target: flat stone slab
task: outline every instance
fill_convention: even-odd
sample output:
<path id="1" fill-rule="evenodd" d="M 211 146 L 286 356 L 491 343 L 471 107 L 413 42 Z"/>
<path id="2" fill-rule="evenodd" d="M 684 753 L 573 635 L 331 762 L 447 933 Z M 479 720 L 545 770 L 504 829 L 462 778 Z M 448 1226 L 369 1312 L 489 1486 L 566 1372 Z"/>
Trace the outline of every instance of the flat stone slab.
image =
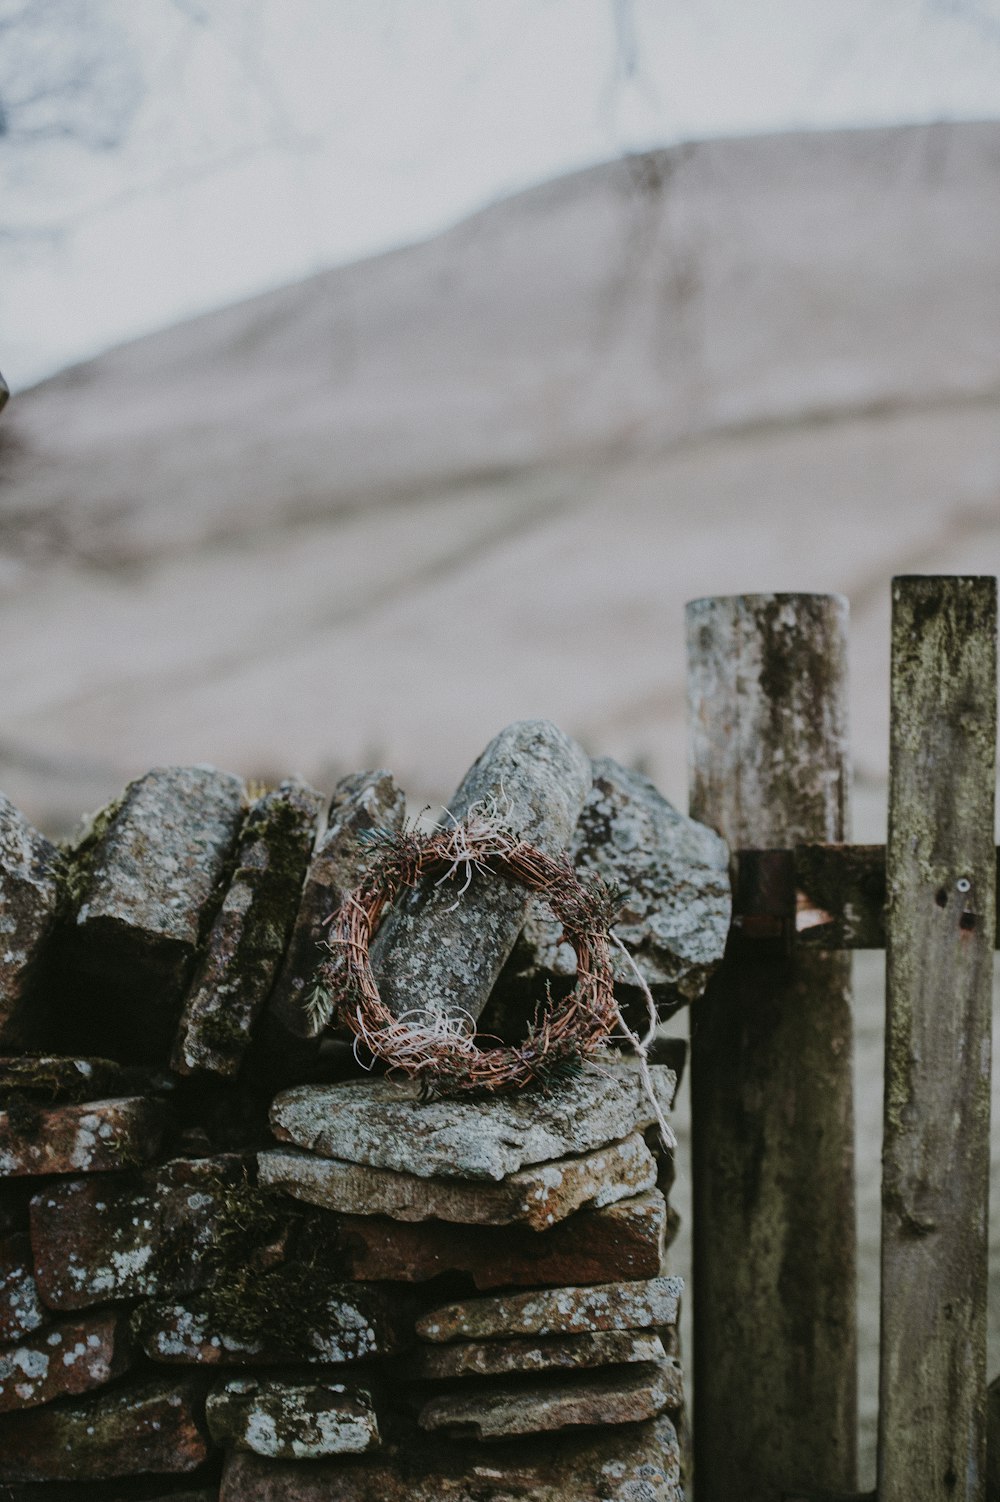
<path id="1" fill-rule="evenodd" d="M 410 1443 L 402 1455 L 396 1451 L 350 1462 L 302 1463 L 272 1461 L 239 1452 L 226 1459 L 219 1502 L 388 1502 L 523 1502 L 657 1502 L 682 1502 L 678 1437 L 669 1417 L 661 1418 L 592 1435 L 579 1433 L 494 1441 L 485 1452 L 480 1445 L 453 1441 Z"/>
<path id="2" fill-rule="evenodd" d="M 461 1339 L 479 1339 L 580 1334 L 608 1330 L 634 1330 L 676 1325 L 683 1282 L 677 1277 L 660 1277 L 641 1282 L 544 1289 L 460 1302 L 432 1311 L 417 1321 L 416 1330 L 419 1338 L 436 1344 Z"/>
<path id="3" fill-rule="evenodd" d="M 573 834 L 569 856 L 582 876 L 598 876 L 622 893 L 621 912 L 614 929 L 658 999 L 674 1006 L 698 999 L 722 958 L 732 915 L 728 845 L 712 830 L 677 811 L 645 776 L 608 758 L 593 762 L 593 784 Z M 562 977 L 574 975 L 577 961 L 571 947 L 560 940 L 561 928 L 547 907 L 533 899 L 513 956 L 518 972 Z M 624 955 L 615 950 L 612 957 L 616 981 L 635 988 L 636 978 Z"/>
<path id="4" fill-rule="evenodd" d="M 69 1034 L 94 1039 L 92 1045 L 130 1062 L 160 1063 L 169 1052 L 199 940 L 213 907 L 244 816 L 244 791 L 241 779 L 205 766 L 158 768 L 129 784 L 121 798 L 97 815 L 70 857 L 69 885 L 77 897 L 63 960 L 69 985 L 81 988 L 79 998 L 66 997 Z"/>
<path id="5" fill-rule="evenodd" d="M 684 1405 L 679 1363 L 668 1358 L 660 1364 L 611 1373 L 595 1372 L 558 1385 L 491 1383 L 436 1396 L 423 1406 L 417 1419 L 422 1430 L 483 1440 L 587 1426 L 630 1424 L 648 1420 L 667 1410 L 677 1411 Z"/>
<path id="6" fill-rule="evenodd" d="M 384 920 L 371 947 L 372 966 L 383 1001 L 397 1016 L 415 1008 L 479 1018 L 524 923 L 530 895 L 523 889 L 494 876 L 473 873 L 468 890 L 461 892 L 466 873 L 460 870 L 441 886 L 430 880 L 402 896 Z M 499 822 L 553 857 L 567 847 L 591 783 L 591 762 L 578 744 L 547 720 L 528 720 L 512 723 L 495 737 L 466 775 L 449 804 L 450 815 L 459 820 L 475 805 L 495 799 Z"/>
<path id="7" fill-rule="evenodd" d="M 147 1081 L 143 1071 L 126 1067 L 114 1061 L 102 1058 L 41 1054 L 18 1054 L 0 1057 L 0 1109 L 6 1109 L 10 1100 L 47 1104 L 103 1100 L 133 1094 Z"/>
<path id="8" fill-rule="evenodd" d="M 32 1200 L 30 1210 L 35 1277 L 41 1297 L 50 1308 L 68 1311 L 93 1305 L 194 1288 L 206 1279 L 225 1187 L 243 1182 L 244 1164 L 236 1154 L 210 1158 L 173 1160 L 152 1171 L 113 1182 L 96 1179 L 61 1181 L 44 1186 Z"/>
<path id="9" fill-rule="evenodd" d="M 528 1091 L 473 1101 L 462 1099 L 421 1103 L 416 1082 L 398 1084 L 382 1078 L 295 1087 L 278 1094 L 270 1111 L 274 1136 L 324 1156 L 426 1177 L 500 1181 L 526 1167 L 606 1147 L 653 1123 L 654 1115 L 637 1071 L 620 1064 L 610 1052 L 606 1062 L 587 1062 L 573 1079 L 546 1092 Z M 665 1109 L 671 1104 L 676 1076 L 662 1065 L 651 1070 L 659 1101 Z"/>
<path id="10" fill-rule="evenodd" d="M 198 1375 L 176 1375 L 124 1386 L 80 1402 L 40 1408 L 0 1419 L 0 1451 L 6 1482 L 89 1481 L 147 1474 L 179 1474 L 193 1471 L 208 1458 L 209 1448 L 199 1419 L 205 1382 Z"/>
<path id="11" fill-rule="evenodd" d="M 380 1447 L 380 1435 L 371 1393 L 362 1388 L 324 1380 L 288 1381 L 273 1377 L 263 1380 L 249 1376 L 230 1378 L 212 1389 L 206 1403 L 206 1418 L 212 1438 L 221 1446 L 274 1459 L 313 1460 L 331 1456 L 362 1454 Z"/>
<path id="12" fill-rule="evenodd" d="M 40 1329 L 49 1317 L 40 1297 L 34 1276 L 30 1240 L 26 1234 L 15 1233 L 0 1240 L 0 1344 L 16 1341 Z"/>
<path id="13" fill-rule="evenodd" d="M 38 1020 L 31 1017 L 30 987 L 55 924 L 61 898 L 60 857 L 54 846 L 29 824 L 7 798 L 0 793 L 0 1045 L 25 1046 L 37 1029 Z"/>
<path id="14" fill-rule="evenodd" d="M 313 843 L 322 800 L 316 790 L 297 782 L 286 782 L 257 799 L 249 810 L 237 844 L 236 864 L 224 898 L 204 944 L 182 1012 L 170 1064 L 181 1075 L 201 1073 L 225 1079 L 236 1077 L 256 1022 L 271 991 L 297 913 L 302 884 Z"/>
<path id="15" fill-rule="evenodd" d="M 441 1220 L 451 1222 L 497 1226 L 524 1223 L 537 1230 L 546 1229 L 586 1205 L 604 1206 L 654 1187 L 657 1180 L 657 1163 L 640 1134 L 636 1133 L 622 1141 L 582 1155 L 526 1168 L 499 1182 L 464 1183 L 453 1179 L 434 1179 L 321 1157 L 301 1150 L 271 1149 L 258 1154 L 259 1182 L 284 1190 L 295 1198 L 353 1215 L 376 1214 L 404 1221 Z"/>
<path id="16" fill-rule="evenodd" d="M 76 1104 L 68 1103 L 31 1111 L 28 1119 L 11 1109 L 0 1113 L 0 1177 L 120 1171 L 152 1159 L 163 1135 L 164 1113 L 162 1103 L 145 1095 Z"/>
<path id="17" fill-rule="evenodd" d="M 319 1278 L 307 1311 L 300 1311 L 282 1327 L 276 1323 L 273 1307 L 260 1305 L 257 1335 L 246 1334 L 247 1323 L 253 1328 L 255 1311 L 252 1302 L 238 1331 L 213 1303 L 210 1292 L 194 1293 L 182 1302 L 159 1301 L 139 1308 L 134 1319 L 138 1337 L 146 1353 L 157 1362 L 206 1365 L 250 1366 L 293 1362 L 335 1364 L 359 1361 L 372 1357 L 395 1354 L 412 1340 L 401 1310 L 384 1289 L 360 1284 L 323 1285 Z"/>
<path id="18" fill-rule="evenodd" d="M 496 1376 L 564 1371 L 569 1372 L 609 1366 L 662 1363 L 667 1353 L 658 1335 L 640 1331 L 608 1331 L 562 1338 L 475 1341 L 418 1347 L 407 1360 L 405 1374 L 413 1379 L 438 1381 L 467 1377 Z"/>
<path id="19" fill-rule="evenodd" d="M 60 1321 L 23 1338 L 18 1344 L 0 1349 L 0 1413 L 18 1411 L 87 1392 L 103 1386 L 128 1371 L 132 1357 L 127 1317 L 118 1313 L 103 1313 L 76 1320 Z"/>
<path id="20" fill-rule="evenodd" d="M 660 1273 L 668 1223 L 668 1211 L 661 1193 L 652 1191 L 601 1209 L 583 1210 L 541 1233 L 522 1225 L 507 1228 L 501 1237 L 491 1228 L 476 1226 L 461 1227 L 443 1222 L 403 1223 L 380 1217 L 340 1217 L 337 1226 L 338 1249 L 352 1278 L 418 1283 L 451 1271 L 470 1274 L 478 1289 L 511 1286 L 557 1286 L 652 1278 Z"/>
<path id="21" fill-rule="evenodd" d="M 288 948 L 267 1009 L 279 1028 L 300 1039 L 318 1036 L 326 1021 L 311 1015 L 304 1002 L 312 988 L 317 965 L 324 956 L 320 947 L 327 938 L 325 924 L 347 893 L 359 884 L 370 854 L 364 837 L 374 830 L 398 831 L 403 827 L 406 811 L 405 795 L 396 786 L 389 772 L 381 770 L 356 773 L 342 779 L 334 790 L 325 831 L 310 862 Z"/>

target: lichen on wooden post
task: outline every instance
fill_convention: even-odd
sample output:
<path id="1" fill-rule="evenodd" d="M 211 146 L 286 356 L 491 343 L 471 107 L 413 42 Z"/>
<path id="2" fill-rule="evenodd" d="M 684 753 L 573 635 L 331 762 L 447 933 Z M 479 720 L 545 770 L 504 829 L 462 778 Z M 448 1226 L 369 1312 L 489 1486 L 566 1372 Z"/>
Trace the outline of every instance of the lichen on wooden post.
<path id="1" fill-rule="evenodd" d="M 887 857 L 887 1029 L 882 1201 L 882 1293 L 878 1501 L 981 1502 L 985 1497 L 986 1325 L 992 973 L 996 906 L 994 832 L 997 682 L 997 598 L 994 578 L 897 578 L 893 585 L 890 799 Z"/>
<path id="2" fill-rule="evenodd" d="M 843 954 L 793 953 L 779 940 L 751 945 L 732 936 L 725 963 L 692 1013 L 692 1092 L 694 1283 L 695 1464 L 699 1502 L 773 1502 L 792 1488 L 850 1490 L 856 1486 L 856 1271 L 849 959 Z M 688 607 L 692 815 L 715 828 L 735 849 L 847 838 L 849 767 L 846 727 L 846 601 L 836 596 L 766 595 L 698 600 Z"/>

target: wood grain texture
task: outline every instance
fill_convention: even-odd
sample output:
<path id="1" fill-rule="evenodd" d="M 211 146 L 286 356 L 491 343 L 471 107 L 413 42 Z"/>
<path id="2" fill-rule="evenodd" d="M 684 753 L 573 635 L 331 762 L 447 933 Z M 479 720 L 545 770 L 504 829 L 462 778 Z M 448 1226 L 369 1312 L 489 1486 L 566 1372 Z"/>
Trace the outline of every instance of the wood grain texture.
<path id="1" fill-rule="evenodd" d="M 733 932 L 725 964 L 692 1015 L 692 1110 L 694 1207 L 695 1463 L 699 1502 L 771 1502 L 794 1490 L 856 1490 L 856 1293 L 849 959 L 843 954 L 797 953 L 783 940 L 747 942 Z M 734 846 L 780 846 L 847 839 L 849 770 L 846 725 L 846 602 L 839 597 L 778 595 L 699 600 L 688 607 L 692 815 L 716 828 Z"/>
<path id="2" fill-rule="evenodd" d="M 988 578 L 898 578 L 893 585 L 890 817 L 887 853 L 887 1021 L 882 1203 L 882 1274 L 879 1502 L 981 1502 L 985 1495 L 985 1373 L 992 967 L 996 905 L 994 831 L 996 688 L 996 581 Z"/>

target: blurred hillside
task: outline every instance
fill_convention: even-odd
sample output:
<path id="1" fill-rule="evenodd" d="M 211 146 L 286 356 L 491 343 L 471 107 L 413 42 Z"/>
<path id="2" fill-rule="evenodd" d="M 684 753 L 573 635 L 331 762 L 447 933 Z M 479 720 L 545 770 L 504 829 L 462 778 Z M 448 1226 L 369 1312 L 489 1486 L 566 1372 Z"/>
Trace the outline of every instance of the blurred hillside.
<path id="1" fill-rule="evenodd" d="M 659 152 L 584 171 L 499 203 L 434 240 L 282 289 L 112 351 L 13 399 L 0 427 L 0 785 L 36 822 L 57 833 L 151 763 L 206 761 L 259 777 L 298 771 L 323 786 L 362 763 L 390 765 L 416 804 L 442 801 L 495 729 L 516 716 L 549 715 L 597 751 L 642 765 L 677 802 L 685 802 L 683 601 L 695 595 L 765 589 L 845 591 L 853 607 L 854 740 L 861 785 L 878 794 L 886 739 L 888 580 L 893 571 L 1000 572 L 1000 123 L 722 140 Z"/>

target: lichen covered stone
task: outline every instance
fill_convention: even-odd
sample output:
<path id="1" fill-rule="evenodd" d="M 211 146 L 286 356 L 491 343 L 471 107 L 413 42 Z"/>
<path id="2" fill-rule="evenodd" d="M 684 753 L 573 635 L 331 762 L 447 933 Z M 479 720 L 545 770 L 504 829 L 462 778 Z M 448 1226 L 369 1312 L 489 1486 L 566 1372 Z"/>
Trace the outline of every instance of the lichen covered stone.
<path id="1" fill-rule="evenodd" d="M 210 1392 L 206 1404 L 206 1418 L 212 1438 L 221 1446 L 274 1459 L 315 1460 L 330 1456 L 360 1454 L 379 1448 L 380 1436 L 371 1393 L 362 1388 L 328 1380 L 292 1381 L 274 1377 L 265 1380 L 243 1375 L 222 1381 Z"/>
<path id="2" fill-rule="evenodd" d="M 327 934 L 324 925 L 346 894 L 359 884 L 368 856 L 365 835 L 378 828 L 397 832 L 403 825 L 406 810 L 405 797 L 386 770 L 355 773 L 339 781 L 330 804 L 327 825 L 309 865 L 295 922 L 280 972 L 268 1005 L 268 1013 L 278 1030 L 303 1039 L 314 1037 L 323 1029 L 324 1021 L 307 1009 L 305 999 L 313 985 L 316 968 L 323 955 L 320 947 Z"/>
<path id="3" fill-rule="evenodd" d="M 371 949 L 372 968 L 384 1003 L 398 1015 L 416 1009 L 478 1019 L 522 927 L 528 908 L 528 892 L 497 877 L 473 872 L 468 890 L 459 895 L 466 873 L 459 869 L 452 880 L 439 884 L 430 880 L 403 896 L 382 923 Z M 561 853 L 569 842 L 591 783 L 591 763 L 578 744 L 547 720 L 526 720 L 508 725 L 487 747 L 465 777 L 449 804 L 449 815 L 459 820 L 476 804 L 494 806 L 502 823 L 553 857 Z"/>
<path id="4" fill-rule="evenodd" d="M 541 1288 L 524 1293 L 461 1301 L 431 1312 L 417 1321 L 417 1335 L 432 1344 L 464 1339 L 584 1334 L 592 1331 L 653 1329 L 677 1324 L 683 1281 L 675 1277 L 661 1277 L 642 1282 L 606 1284 L 588 1287 Z"/>
<path id="5" fill-rule="evenodd" d="M 581 877 L 598 876 L 621 893 L 621 908 L 615 930 L 660 1004 L 674 1006 L 698 999 L 723 955 L 731 914 L 728 846 L 714 831 L 677 811 L 646 777 L 606 757 L 593 762 L 593 782 L 571 839 L 570 860 Z M 574 951 L 560 937 L 560 926 L 543 903 L 533 900 L 511 961 L 516 974 L 567 978 L 575 973 Z M 637 985 L 635 974 L 624 955 L 615 949 L 612 958 L 616 981 L 629 988 Z"/>
<path id="6" fill-rule="evenodd" d="M 30 1239 L 26 1234 L 16 1233 L 0 1239 L 0 1344 L 16 1341 L 42 1327 L 49 1316 L 41 1300 L 33 1272 Z"/>
<path id="7" fill-rule="evenodd" d="M 31 1232 L 37 1285 L 47 1307 L 64 1310 L 194 1288 L 209 1276 L 227 1188 L 242 1182 L 245 1166 L 236 1154 L 196 1160 L 177 1159 L 144 1173 L 110 1181 L 95 1178 L 57 1181 L 44 1185 L 31 1201 Z"/>
<path id="8" fill-rule="evenodd" d="M 560 1338 L 552 1337 L 539 1339 L 467 1341 L 418 1348 L 407 1360 L 406 1375 L 421 1380 L 438 1381 L 466 1377 L 509 1375 L 514 1373 L 573 1372 L 590 1368 L 663 1362 L 666 1352 L 659 1336 L 650 1332 L 608 1331 Z"/>
<path id="9" fill-rule="evenodd" d="M 449 1440 L 408 1442 L 404 1448 L 345 1463 L 332 1461 L 309 1464 L 271 1461 L 241 1452 L 227 1458 L 219 1502 L 365 1502 L 507 1502 L 530 1498 L 532 1502 L 682 1502 L 679 1448 L 675 1427 L 666 1415 L 657 1419 L 594 1433 L 494 1440 L 487 1449 L 478 1444 Z"/>
<path id="10" fill-rule="evenodd" d="M 182 1474 L 196 1470 L 208 1458 L 209 1448 L 200 1417 L 205 1381 L 198 1375 L 181 1375 L 129 1384 L 78 1402 L 47 1406 L 25 1413 L 9 1414 L 0 1420 L 0 1448 L 5 1482 L 90 1481 L 153 1473 Z"/>
<path id="11" fill-rule="evenodd" d="M 119 1313 L 101 1313 L 74 1320 L 56 1322 L 0 1350 L 0 1413 L 19 1411 L 77 1395 L 102 1387 L 128 1370 L 132 1356 L 127 1319 Z"/>
<path id="12" fill-rule="evenodd" d="M 76 1104 L 67 1103 L 28 1111 L 9 1109 L 0 1113 L 0 1177 L 81 1173 L 104 1173 L 134 1166 L 151 1160 L 163 1135 L 164 1114 L 162 1102 L 146 1095 Z"/>
<path id="13" fill-rule="evenodd" d="M 298 1086 L 280 1093 L 272 1106 L 271 1121 L 276 1137 L 325 1156 L 421 1176 L 500 1181 L 525 1167 L 605 1147 L 651 1124 L 655 1117 L 638 1072 L 618 1063 L 609 1051 L 606 1062 L 587 1062 L 576 1076 L 545 1093 L 528 1091 L 476 1100 L 421 1101 L 419 1087 L 378 1078 L 324 1086 Z M 676 1076 L 661 1065 L 651 1071 L 662 1108 L 670 1109 Z"/>
<path id="14" fill-rule="evenodd" d="M 206 766 L 157 768 L 129 785 L 120 799 L 96 816 L 69 856 L 69 884 L 74 900 L 69 928 L 61 938 L 62 1024 L 69 1046 L 100 1051 L 127 1062 L 159 1063 L 168 1056 L 199 939 L 213 911 L 242 821 L 244 791 L 241 779 Z"/>
<path id="15" fill-rule="evenodd" d="M 44 1018 L 31 1016 L 32 1002 L 30 987 L 56 920 L 61 896 L 59 855 L 54 846 L 29 824 L 7 798 L 0 794 L 0 1045 L 25 1046 L 42 1030 Z"/>
<path id="16" fill-rule="evenodd" d="M 145 1352 L 155 1361 L 181 1364 L 251 1366 L 286 1363 L 337 1364 L 397 1353 L 408 1341 L 406 1311 L 381 1288 L 358 1283 L 337 1284 L 318 1274 L 308 1299 L 302 1299 L 297 1279 L 293 1285 L 295 1298 L 283 1302 L 279 1284 L 272 1278 L 265 1289 L 251 1287 L 243 1293 L 238 1309 L 230 1308 L 223 1288 L 193 1293 L 181 1302 L 159 1301 L 140 1307 L 135 1324 Z"/>
<path id="17" fill-rule="evenodd" d="M 522 1383 L 511 1385 L 495 1382 L 477 1384 L 473 1391 L 466 1385 L 430 1399 L 422 1408 L 417 1422 L 427 1431 L 443 1431 L 452 1436 L 486 1440 L 579 1427 L 639 1423 L 668 1410 L 677 1411 L 684 1405 L 679 1363 L 671 1357 L 657 1364 L 610 1372 L 601 1371 L 578 1375 L 557 1385 Z"/>
<path id="18" fill-rule="evenodd" d="M 296 916 L 303 879 L 313 843 L 321 796 L 306 785 L 287 781 L 254 801 L 240 833 L 234 872 L 204 944 L 184 1006 L 172 1054 L 171 1067 L 182 1075 L 202 1073 L 228 1079 L 238 1074 L 255 1023 L 272 989 Z"/>
<path id="19" fill-rule="evenodd" d="M 590 1152 L 524 1168 L 498 1183 L 425 1177 L 331 1159 L 294 1149 L 271 1149 L 258 1154 L 259 1182 L 282 1190 L 302 1200 L 344 1213 L 383 1215 L 402 1221 L 440 1220 L 467 1224 L 500 1225 L 523 1223 L 542 1231 L 585 1205 L 605 1206 L 654 1187 L 657 1177 L 656 1161 L 638 1132 L 624 1140 Z"/>

